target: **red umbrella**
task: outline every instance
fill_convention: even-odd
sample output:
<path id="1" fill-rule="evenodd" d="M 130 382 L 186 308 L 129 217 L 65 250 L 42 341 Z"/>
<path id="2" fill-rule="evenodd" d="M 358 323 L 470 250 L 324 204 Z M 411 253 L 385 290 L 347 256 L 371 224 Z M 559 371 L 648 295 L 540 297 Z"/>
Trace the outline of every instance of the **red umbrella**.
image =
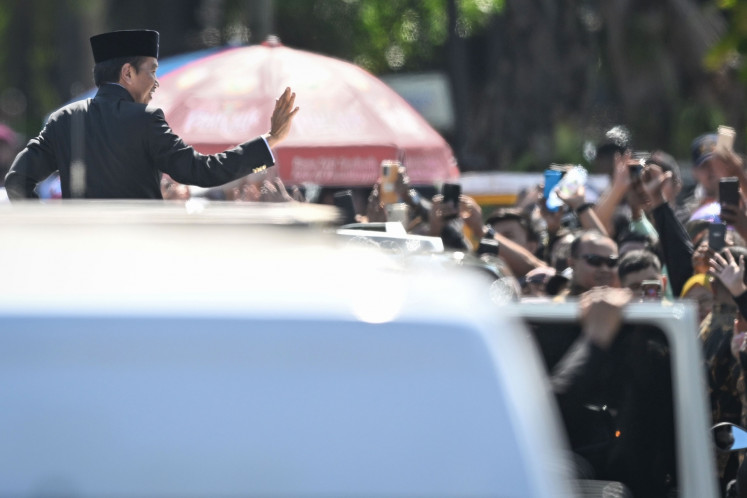
<path id="1" fill-rule="evenodd" d="M 456 178 L 459 174 L 451 148 L 441 136 L 404 100 L 380 80 L 355 65 L 333 58 L 285 47 L 279 43 L 269 41 L 260 45 L 232 48 L 194 61 L 161 77 L 160 86 L 151 104 L 162 108 L 172 129 L 188 143 L 202 153 L 217 153 L 267 131 L 275 100 L 288 85 L 297 93 L 296 105 L 302 107 L 294 122 L 291 134 L 275 151 L 280 177 L 287 183 L 311 182 L 322 185 L 370 186 L 378 179 L 381 161 L 387 159 L 403 159 L 413 184 L 427 184 Z"/>

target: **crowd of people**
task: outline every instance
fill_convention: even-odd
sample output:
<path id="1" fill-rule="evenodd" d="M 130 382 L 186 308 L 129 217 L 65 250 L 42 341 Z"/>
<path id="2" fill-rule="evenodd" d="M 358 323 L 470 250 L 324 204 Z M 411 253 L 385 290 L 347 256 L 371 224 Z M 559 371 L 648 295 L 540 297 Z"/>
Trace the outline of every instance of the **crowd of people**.
<path id="1" fill-rule="evenodd" d="M 639 153 L 634 151 L 627 132 L 618 126 L 607 133 L 606 141 L 598 146 L 595 166 L 609 173 L 609 187 L 590 203 L 583 183 L 574 184 L 571 190 L 554 189 L 564 206 L 556 210 L 548 209 L 546 192 L 542 184 L 521 193 L 515 206 L 501 207 L 487 214 L 470 196 L 460 195 L 458 203 L 450 203 L 442 193 L 427 198 L 410 185 L 404 165 L 395 186 L 399 203 L 406 205 L 409 215 L 403 223 L 408 233 L 440 237 L 446 250 L 461 255 L 460 263 L 472 259 L 472 266 L 488 270 L 501 299 L 538 303 L 578 300 L 581 312 L 576 334 L 564 343 L 556 338 L 541 346 L 572 446 L 577 455 L 579 476 L 622 481 L 633 491 L 633 496 L 675 496 L 677 486 L 671 382 L 671 365 L 666 338 L 650 331 L 625 330 L 621 312 L 629 302 L 667 302 L 685 298 L 696 304 L 713 424 L 724 422 L 747 426 L 744 372 L 747 367 L 747 288 L 745 277 L 747 215 L 745 199 L 720 199 L 720 184 L 725 183 L 747 193 L 747 178 L 741 157 L 731 149 L 720 147 L 717 133 L 700 135 L 692 143 L 693 189 L 683 193 L 680 168 L 672 156 L 662 151 Z M 355 216 L 358 223 L 388 221 L 389 210 L 382 200 L 380 182 L 372 186 L 363 211 Z M 737 454 L 721 453 L 717 459 L 721 488 L 737 492 L 739 461 Z M 254 187 L 251 200 L 292 200 L 278 179 Z M 563 175 L 577 165 L 553 165 Z"/>
<path id="2" fill-rule="evenodd" d="M 590 203 L 583 183 L 574 184 L 572 190 L 554 189 L 563 206 L 554 210 L 548 207 L 545 188 L 540 184 L 521 193 L 515 205 L 484 213 L 477 201 L 463 194 L 455 204 L 440 193 L 427 198 L 410 184 L 405 165 L 400 165 L 395 186 L 397 201 L 409 213 L 403 224 L 408 233 L 440 237 L 446 250 L 460 255 L 460 261 L 488 271 L 501 299 L 540 303 L 577 299 L 581 310 L 580 332 L 571 344 L 553 345 L 546 361 L 572 445 L 578 454 L 581 476 L 624 481 L 637 496 L 668 496 L 677 488 L 669 361 L 666 340 L 649 332 L 643 341 L 630 332 L 621 340 L 622 310 L 630 301 L 666 302 L 681 298 L 696 303 L 713 423 L 727 422 L 747 426 L 744 372 L 747 365 L 747 289 L 745 270 L 747 230 L 747 202 L 739 196 L 736 201 L 720 198 L 720 184 L 729 183 L 747 193 L 747 177 L 741 157 L 731 149 L 721 147 L 716 132 L 697 137 L 692 144 L 693 189 L 684 193 L 680 169 L 674 158 L 665 152 L 636 153 L 624 128 L 618 126 L 607 133 L 606 140 L 598 146 L 594 167 L 609 173 L 609 187 Z M 248 176 L 221 194 L 235 201 L 306 201 L 296 186 L 289 192 L 278 178 L 259 180 Z M 389 221 L 387 205 L 382 200 L 380 181 L 373 186 L 354 220 L 359 224 Z M 720 453 L 717 460 L 722 489 L 737 490 L 738 457 Z M 598 434 L 635 424 L 633 414 L 659 430 L 625 430 L 626 437 L 610 443 Z M 589 414 L 590 399 L 602 396 L 608 405 L 620 404 L 616 414 Z M 165 176 L 164 199 L 177 187 Z M 552 165 L 562 176 L 577 165 Z M 333 195 L 318 195 L 317 202 L 333 203 Z M 634 382 L 635 390 L 620 387 Z M 622 353 L 620 343 L 628 344 Z"/>
<path id="3" fill-rule="evenodd" d="M 409 230 L 441 237 L 447 248 L 481 254 L 480 238 L 498 241 L 498 280 L 514 282 L 517 300 L 543 303 L 577 299 L 581 308 L 581 333 L 573 344 L 555 345 L 548 366 L 573 448 L 578 452 L 586 475 L 625 481 L 637 496 L 665 496 L 676 487 L 671 410 L 671 386 L 662 381 L 670 372 L 666 341 L 650 336 L 645 340 L 619 339 L 622 308 L 632 301 L 670 301 L 676 298 L 689 299 L 698 304 L 701 341 L 710 398 L 713 423 L 727 422 L 746 425 L 744 370 L 747 364 L 747 286 L 745 280 L 747 217 L 744 198 L 723 199 L 723 183 L 747 193 L 747 178 L 740 155 L 722 145 L 716 132 L 697 137 L 692 145 L 694 189 L 684 194 L 679 166 L 672 156 L 660 150 L 649 154 L 635 152 L 624 129 L 617 127 L 608 132 L 606 141 L 598 146 L 595 166 L 608 172 L 611 182 L 595 203 L 587 202 L 584 184 L 576 184 L 571 191 L 554 190 L 565 206 L 553 212 L 548 206 L 544 188 L 540 185 L 523 193 L 514 207 L 502 207 L 484 216 L 478 203 L 463 195 L 457 208 L 447 205 L 439 194 L 429 202 L 412 203 L 403 174 L 402 198 L 414 210 Z M 600 425 L 622 427 L 633 412 L 660 430 L 638 438 L 635 431 L 626 431 L 628 450 L 622 450 L 622 439 L 606 446 L 606 452 L 589 451 L 589 438 L 600 432 Z M 737 490 L 738 457 L 720 453 L 717 466 L 722 487 Z M 593 398 L 600 397 L 619 409 L 611 422 L 585 413 Z M 369 199 L 368 215 L 378 219 L 386 214 L 378 204 L 376 185 Z M 638 345 L 613 355 L 619 341 Z M 574 166 L 568 165 L 555 168 L 567 173 Z M 630 359 L 627 365 L 612 358 Z M 653 440 L 657 441 L 656 447 L 644 447 Z"/>

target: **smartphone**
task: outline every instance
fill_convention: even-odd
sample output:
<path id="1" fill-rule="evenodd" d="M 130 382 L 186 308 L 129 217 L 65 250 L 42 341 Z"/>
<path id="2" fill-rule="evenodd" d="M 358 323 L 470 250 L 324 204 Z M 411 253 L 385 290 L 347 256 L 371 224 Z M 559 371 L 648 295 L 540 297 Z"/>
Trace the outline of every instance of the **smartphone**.
<path id="1" fill-rule="evenodd" d="M 350 224 L 356 222 L 356 213 L 353 200 L 353 195 L 351 190 L 344 190 L 336 193 L 333 196 L 333 201 L 335 206 L 342 212 L 343 218 L 342 224 Z"/>
<path id="2" fill-rule="evenodd" d="M 647 299 L 657 300 L 661 298 L 661 294 L 662 288 L 660 280 L 644 280 L 641 284 L 641 288 L 642 294 L 644 299 L 649 300 Z"/>
<path id="3" fill-rule="evenodd" d="M 382 204 L 387 205 L 399 202 L 399 196 L 397 192 L 396 185 L 399 173 L 399 169 L 401 165 L 400 161 L 386 160 L 381 162 L 381 178 L 380 191 L 379 193 Z"/>
<path id="4" fill-rule="evenodd" d="M 544 175 L 544 184 L 543 195 L 547 209 L 551 212 L 557 212 L 563 204 L 556 196 L 551 195 L 553 191 L 563 176 L 564 172 L 562 171 L 550 168 L 545 170 Z"/>
<path id="5" fill-rule="evenodd" d="M 716 151 L 724 156 L 728 152 L 733 151 L 733 145 L 736 133 L 734 128 L 726 126 L 718 126 L 718 136 L 716 146 Z"/>
<path id="6" fill-rule="evenodd" d="M 713 222 L 709 224 L 708 240 L 708 244 L 709 248 L 715 252 L 720 252 L 724 248 L 725 244 L 726 224 L 724 223 L 717 223 Z"/>
<path id="7" fill-rule="evenodd" d="M 457 209 L 459 208 L 459 198 L 461 194 L 461 185 L 454 183 L 444 183 L 442 189 L 443 198 L 444 203 L 451 203 L 454 208 Z"/>
<path id="8" fill-rule="evenodd" d="M 634 163 L 630 163 L 628 166 L 630 177 L 632 181 L 636 181 L 640 180 L 641 174 L 643 170 L 643 166 L 639 163 L 638 164 Z"/>
<path id="9" fill-rule="evenodd" d="M 738 206 L 740 198 L 738 177 L 725 177 L 720 179 L 719 184 L 719 203 L 723 205 L 725 204 L 729 205 Z"/>
<path id="10" fill-rule="evenodd" d="M 631 180 L 635 182 L 641 180 L 641 175 L 644 169 L 646 161 L 651 157 L 650 153 L 646 152 L 634 152 L 628 165 L 629 172 Z"/>

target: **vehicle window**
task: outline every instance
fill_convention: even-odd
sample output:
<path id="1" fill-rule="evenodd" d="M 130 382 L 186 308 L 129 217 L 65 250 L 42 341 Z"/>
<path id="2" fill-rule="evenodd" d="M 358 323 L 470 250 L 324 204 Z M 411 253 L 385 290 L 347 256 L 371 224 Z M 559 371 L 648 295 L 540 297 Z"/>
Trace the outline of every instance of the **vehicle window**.
<path id="1" fill-rule="evenodd" d="M 677 488 L 674 408 L 670 348 L 664 332 L 654 326 L 639 324 L 624 324 L 608 352 L 595 347 L 582 335 L 579 323 L 525 319 L 541 351 L 575 459 L 578 478 L 618 481 L 627 486 L 634 496 L 665 496 Z"/>

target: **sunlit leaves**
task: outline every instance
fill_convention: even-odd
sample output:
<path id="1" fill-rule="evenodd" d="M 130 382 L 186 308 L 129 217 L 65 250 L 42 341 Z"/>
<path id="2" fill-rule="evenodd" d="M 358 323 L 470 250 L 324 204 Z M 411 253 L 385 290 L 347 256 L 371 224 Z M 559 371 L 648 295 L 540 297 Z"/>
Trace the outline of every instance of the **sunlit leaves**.
<path id="1" fill-rule="evenodd" d="M 747 53 L 747 3 L 731 0 L 717 0 L 718 6 L 723 9 L 728 21 L 727 31 L 716 45 L 710 50 L 705 59 L 706 68 L 713 71 L 726 67 L 738 70 L 742 79 L 747 81 L 747 68 L 743 62 L 744 58 Z"/>
<path id="2" fill-rule="evenodd" d="M 338 54 L 340 48 L 347 53 L 344 57 L 375 73 L 383 73 L 402 69 L 413 70 L 427 69 L 447 42 L 449 21 L 447 12 L 448 0 L 317 0 L 312 4 L 304 0 L 285 0 L 276 4 L 278 9 L 282 9 L 283 17 L 303 17 L 302 11 L 307 11 L 313 5 L 313 18 L 329 20 L 334 30 L 319 33 L 326 28 L 317 26 L 315 37 L 324 43 L 334 43 Z M 456 21 L 457 35 L 465 37 L 473 35 L 486 27 L 492 17 L 502 11 L 505 0 L 455 0 L 459 17 Z"/>

